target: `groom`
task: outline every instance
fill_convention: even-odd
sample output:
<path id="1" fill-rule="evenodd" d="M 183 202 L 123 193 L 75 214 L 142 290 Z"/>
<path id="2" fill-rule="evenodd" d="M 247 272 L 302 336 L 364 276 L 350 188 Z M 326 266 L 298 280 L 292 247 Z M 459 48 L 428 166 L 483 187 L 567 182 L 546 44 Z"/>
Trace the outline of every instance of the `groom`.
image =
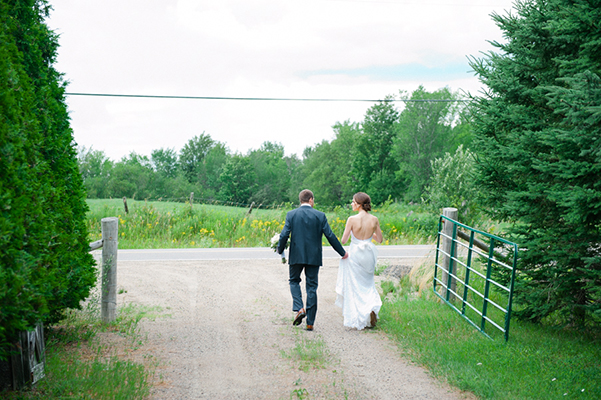
<path id="1" fill-rule="evenodd" d="M 319 268 L 322 264 L 322 235 L 325 235 L 331 246 L 341 255 L 343 259 L 349 256 L 331 229 L 324 213 L 313 209 L 314 203 L 314 196 L 310 190 L 305 189 L 299 193 L 300 207 L 287 213 L 284 227 L 281 233 L 277 251 L 281 255 L 290 236 L 289 263 L 289 283 L 293 301 L 293 311 L 297 313 L 292 325 L 299 325 L 305 316 L 307 317 L 307 330 L 312 332 L 317 310 L 317 293 Z M 300 286 L 302 270 L 305 271 L 307 297 L 305 310 Z"/>

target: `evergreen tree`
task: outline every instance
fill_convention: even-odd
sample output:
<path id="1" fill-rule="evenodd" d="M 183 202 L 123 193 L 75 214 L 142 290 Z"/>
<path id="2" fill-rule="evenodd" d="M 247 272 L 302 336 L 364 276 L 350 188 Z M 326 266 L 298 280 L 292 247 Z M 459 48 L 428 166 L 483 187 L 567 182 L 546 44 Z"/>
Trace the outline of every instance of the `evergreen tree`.
<path id="1" fill-rule="evenodd" d="M 57 319 L 65 308 L 77 308 L 95 282 L 94 260 L 90 254 L 85 219 L 87 209 L 83 184 L 78 168 L 68 114 L 64 99 L 64 84 L 61 76 L 54 68 L 58 45 L 57 36 L 43 23 L 50 10 L 45 0 L 1 0 L 0 5 L 0 195 L 1 199 L 0 220 L 0 358 L 4 357 L 18 330 L 31 328 L 39 321 L 52 321 Z"/>
<path id="2" fill-rule="evenodd" d="M 538 0 L 515 3 L 515 14 L 493 15 L 493 19 L 504 32 L 507 43 L 491 43 L 499 50 L 479 59 L 472 59 L 471 65 L 488 89 L 484 96 L 475 97 L 474 125 L 481 180 L 489 207 L 496 217 L 513 222 L 511 232 L 521 249 L 516 287 L 517 314 L 535 321 L 548 317 L 582 325 L 588 321 L 598 324 L 601 320 L 601 82 L 601 1 Z"/>

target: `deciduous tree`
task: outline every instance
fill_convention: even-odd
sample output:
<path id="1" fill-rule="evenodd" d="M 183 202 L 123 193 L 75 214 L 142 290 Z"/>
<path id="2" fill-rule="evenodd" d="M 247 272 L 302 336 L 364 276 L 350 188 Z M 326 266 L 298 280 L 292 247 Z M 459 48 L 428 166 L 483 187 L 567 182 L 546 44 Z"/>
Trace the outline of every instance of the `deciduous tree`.
<path id="1" fill-rule="evenodd" d="M 355 149 L 352 159 L 352 174 L 355 181 L 354 190 L 370 193 L 373 203 L 378 204 L 390 197 L 395 198 L 399 197 L 403 189 L 396 173 L 399 168 L 399 162 L 393 151 L 393 144 L 396 133 L 395 125 L 398 121 L 399 113 L 392 101 L 382 101 L 374 105 L 367 110 L 362 126 L 362 132 L 358 135 Z M 386 100 L 393 100 L 389 96 Z"/>
<path id="2" fill-rule="evenodd" d="M 313 190 L 318 202 L 327 205 L 347 205 L 356 189 L 352 173 L 352 168 L 355 151 L 361 130 L 360 125 L 349 121 L 333 125 L 335 137 L 331 142 L 324 141 L 311 148 L 304 149 L 304 170 L 306 175 L 304 186 Z"/>
<path id="3" fill-rule="evenodd" d="M 454 153 L 456 146 L 453 136 L 452 125 L 457 115 L 455 102 L 457 97 L 447 87 L 430 93 L 424 87 L 420 86 L 412 94 L 400 115 L 398 124 L 396 125 L 395 154 L 400 164 L 397 175 L 399 179 L 405 182 L 406 188 L 405 199 L 418 202 L 432 174 L 431 163 L 434 159 L 442 156 L 445 151 Z"/>
<path id="4" fill-rule="evenodd" d="M 447 152 L 444 156 L 432 161 L 433 174 L 429 183 L 425 189 L 424 197 L 437 214 L 442 214 L 442 209 L 446 207 L 453 207 L 458 209 L 459 218 L 462 223 L 472 225 L 479 220 L 480 213 L 479 198 L 479 191 L 475 183 L 476 175 L 475 155 L 468 149 L 464 149 L 461 144 L 453 154 Z"/>
<path id="5" fill-rule="evenodd" d="M 224 201 L 236 203 L 243 205 L 249 204 L 250 199 L 256 187 L 256 174 L 249 158 L 239 154 L 235 154 L 229 158 L 224 165 L 219 179 L 222 185 L 219 194 L 219 198 Z"/>
<path id="6" fill-rule="evenodd" d="M 253 166 L 257 178 L 256 185 L 256 189 L 250 199 L 258 204 L 278 204 L 288 200 L 287 194 L 290 184 L 290 177 L 284 155 L 284 148 L 280 143 L 264 142 L 259 149 L 250 151 L 248 155 L 249 159 Z"/>
<path id="7" fill-rule="evenodd" d="M 179 165 L 178 162 L 178 158 L 177 154 L 174 149 L 168 148 L 160 148 L 162 149 L 153 150 L 151 153 L 151 163 L 154 170 L 160 175 L 169 178 L 175 178 L 177 175 Z"/>
<path id="8" fill-rule="evenodd" d="M 206 174 L 205 159 L 211 149 L 215 145 L 215 141 L 207 134 L 203 133 L 189 140 L 180 151 L 179 158 L 179 163 L 186 177 L 190 183 L 195 183 L 204 182 Z"/>
<path id="9" fill-rule="evenodd" d="M 82 146 L 78 151 L 78 157 L 79 169 L 87 191 L 87 198 L 109 198 L 111 195 L 107 190 L 111 176 L 111 172 L 113 167 L 113 163 L 106 155 L 103 151 L 95 150 L 91 147 L 87 149 Z"/>

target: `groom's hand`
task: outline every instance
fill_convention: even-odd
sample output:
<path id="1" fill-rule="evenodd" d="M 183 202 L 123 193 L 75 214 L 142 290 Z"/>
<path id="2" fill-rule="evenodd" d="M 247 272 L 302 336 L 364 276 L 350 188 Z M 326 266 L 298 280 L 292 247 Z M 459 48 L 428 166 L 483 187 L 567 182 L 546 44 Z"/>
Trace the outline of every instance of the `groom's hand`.
<path id="1" fill-rule="evenodd" d="M 349 254 L 348 252 L 345 252 L 345 255 L 341 258 L 344 259 L 348 258 Z"/>

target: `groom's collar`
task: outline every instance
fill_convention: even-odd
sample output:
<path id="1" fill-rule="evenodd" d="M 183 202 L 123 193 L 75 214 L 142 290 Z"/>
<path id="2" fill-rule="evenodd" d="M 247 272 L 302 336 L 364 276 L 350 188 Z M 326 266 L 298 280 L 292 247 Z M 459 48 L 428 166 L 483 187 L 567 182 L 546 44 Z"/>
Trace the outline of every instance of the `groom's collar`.
<path id="1" fill-rule="evenodd" d="M 299 206 L 307 206 L 311 207 L 312 206 L 308 203 L 303 203 Z"/>

